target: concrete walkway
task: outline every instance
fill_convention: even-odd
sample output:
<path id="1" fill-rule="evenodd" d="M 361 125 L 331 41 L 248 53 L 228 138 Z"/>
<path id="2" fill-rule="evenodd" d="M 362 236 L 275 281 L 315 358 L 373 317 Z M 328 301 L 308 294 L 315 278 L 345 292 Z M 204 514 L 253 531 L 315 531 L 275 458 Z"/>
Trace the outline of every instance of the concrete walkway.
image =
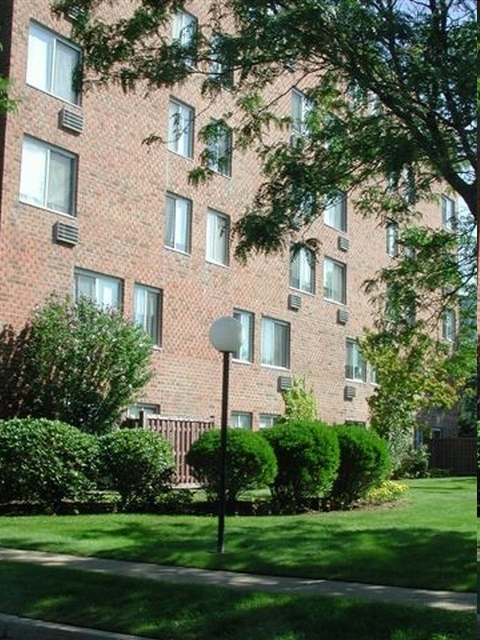
<path id="1" fill-rule="evenodd" d="M 264 576 L 224 571 L 216 571 L 94 558 L 42 552 L 0 548 L 0 560 L 16 561 L 37 564 L 50 567 L 60 567 L 98 573 L 118 575 L 177 584 L 199 584 L 219 587 L 337 597 L 346 597 L 381 602 L 386 602 L 468 612 L 477 611 L 477 595 L 473 593 L 461 593 L 412 589 L 356 583 L 284 577 Z M 0 614 L 0 639 L 57 640 L 134 640 L 132 636 L 107 633 L 27 620 Z M 25 629 L 19 634 L 23 625 L 30 625 L 28 634 Z"/>

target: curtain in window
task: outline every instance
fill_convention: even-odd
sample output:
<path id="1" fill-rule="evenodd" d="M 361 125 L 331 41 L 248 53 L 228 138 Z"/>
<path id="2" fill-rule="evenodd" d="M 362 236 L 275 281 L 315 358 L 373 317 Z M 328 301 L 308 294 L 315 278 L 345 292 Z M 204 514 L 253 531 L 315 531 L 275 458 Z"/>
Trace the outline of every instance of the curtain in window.
<path id="1" fill-rule="evenodd" d="M 228 264 L 228 236 L 229 232 L 228 225 L 228 221 L 226 217 L 212 212 L 209 212 L 207 216 L 207 257 L 213 261 L 222 264 Z"/>
<path id="2" fill-rule="evenodd" d="M 25 139 L 23 143 L 21 172 L 20 189 L 20 200 L 43 207 L 45 206 L 45 194 L 47 163 L 47 149 L 39 143 L 29 139 Z"/>
<path id="3" fill-rule="evenodd" d="M 74 89 L 73 84 L 74 73 L 79 62 L 79 52 L 75 49 L 58 40 L 56 40 L 55 55 L 53 74 L 53 85 L 52 92 L 63 99 L 72 103 L 78 103 L 77 93 Z"/>
<path id="4" fill-rule="evenodd" d="M 72 213 L 73 189 L 73 159 L 55 151 L 49 151 L 48 181 L 47 198 L 46 206 L 51 209 L 65 213 Z"/>
<path id="5" fill-rule="evenodd" d="M 28 49 L 27 75 L 26 80 L 28 84 L 44 91 L 51 91 L 50 80 L 50 74 L 53 62 L 53 38 L 49 32 L 31 23 L 29 32 Z"/>
<path id="6" fill-rule="evenodd" d="M 190 249 L 190 219 L 191 215 L 190 208 L 190 202 L 184 199 L 171 196 L 167 196 L 166 211 L 166 215 L 165 242 L 167 246 L 171 247 L 183 252 L 188 253 Z"/>
<path id="7" fill-rule="evenodd" d="M 86 297 L 92 300 L 96 300 L 95 291 L 95 278 L 91 276 L 84 274 L 75 274 L 75 299 L 78 301 L 82 297 Z"/>

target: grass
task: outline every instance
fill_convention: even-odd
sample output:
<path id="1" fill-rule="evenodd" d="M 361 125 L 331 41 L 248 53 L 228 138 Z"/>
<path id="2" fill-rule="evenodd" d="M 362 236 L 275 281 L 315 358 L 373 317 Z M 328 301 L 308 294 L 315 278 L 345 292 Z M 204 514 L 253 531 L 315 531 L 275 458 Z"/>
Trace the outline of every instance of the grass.
<path id="1" fill-rule="evenodd" d="M 421 608 L 355 601 L 350 599 L 249 592 L 197 586 L 178 586 L 97 574 L 95 578 L 84 572 L 18 563 L 0 562 L 0 611 L 28 617 L 166 640 L 293 640 L 312 640 L 338 638 L 342 640 L 465 640 L 475 637 L 476 615 Z"/>
<path id="2" fill-rule="evenodd" d="M 475 514 L 476 478 L 434 478 L 409 482 L 410 489 L 405 500 L 393 508 L 287 516 L 229 517 L 226 523 L 226 554 L 214 554 L 216 538 L 216 517 L 192 516 L 165 516 L 138 514 L 111 514 L 105 515 L 0 517 L 0 546 L 41 550 L 155 563 L 268 574 L 330 579 L 409 587 L 458 591 L 475 591 L 477 586 L 475 547 Z"/>

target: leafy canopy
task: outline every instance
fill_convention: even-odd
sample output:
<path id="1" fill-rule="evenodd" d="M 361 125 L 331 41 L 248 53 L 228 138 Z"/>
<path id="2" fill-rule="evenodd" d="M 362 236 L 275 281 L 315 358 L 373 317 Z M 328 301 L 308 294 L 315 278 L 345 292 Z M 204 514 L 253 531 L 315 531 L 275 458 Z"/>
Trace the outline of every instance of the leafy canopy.
<path id="1" fill-rule="evenodd" d="M 171 15 L 185 4 L 176 0 L 161 2 L 146 0 L 122 5 L 121 19 L 108 21 L 105 0 L 57 0 L 55 7 L 60 14 L 73 6 L 83 9 L 74 25 L 74 35 L 86 49 L 86 81 L 119 83 L 126 92 L 142 87 L 149 91 L 172 86 L 192 75 L 201 77 L 200 90 L 209 99 L 228 89 L 233 107 L 220 118 L 233 127 L 236 148 L 254 148 L 262 161 L 265 180 L 250 208 L 236 226 L 238 257 L 245 259 L 252 251 L 273 252 L 289 243 L 298 226 L 298 205 L 307 193 L 315 199 L 303 214 L 303 226 L 319 215 L 326 197 L 339 190 L 354 191 L 358 210 L 381 215 L 411 217 L 420 198 L 429 197 L 440 178 L 462 197 L 475 221 L 477 206 L 476 174 L 477 168 L 476 133 L 475 64 L 477 27 L 474 0 L 363 0 L 315 0 L 270 2 L 265 0 L 208 1 L 208 17 L 185 46 L 171 38 Z M 276 104 L 291 88 L 300 86 L 310 105 L 303 124 L 307 135 L 299 136 L 292 146 L 286 138 L 265 135 L 272 129 L 292 126 L 292 119 L 280 116 Z M 203 153 L 203 165 L 192 172 L 194 182 L 209 177 L 208 153 Z M 211 61 L 220 59 L 230 81 L 207 72 Z M 205 141 L 209 136 L 208 127 L 198 134 Z"/>

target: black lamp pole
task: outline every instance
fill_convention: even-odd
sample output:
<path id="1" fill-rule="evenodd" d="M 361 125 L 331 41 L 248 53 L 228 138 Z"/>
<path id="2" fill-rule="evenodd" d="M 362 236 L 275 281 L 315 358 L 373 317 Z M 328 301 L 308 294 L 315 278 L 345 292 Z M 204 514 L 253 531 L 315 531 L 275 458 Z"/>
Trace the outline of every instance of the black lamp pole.
<path id="1" fill-rule="evenodd" d="M 218 520 L 217 553 L 224 553 L 225 547 L 224 539 L 225 529 L 226 495 L 226 465 L 228 409 L 229 368 L 230 360 L 230 353 L 224 350 L 223 355 L 222 397 L 221 414 L 220 456 L 219 493 Z"/>

